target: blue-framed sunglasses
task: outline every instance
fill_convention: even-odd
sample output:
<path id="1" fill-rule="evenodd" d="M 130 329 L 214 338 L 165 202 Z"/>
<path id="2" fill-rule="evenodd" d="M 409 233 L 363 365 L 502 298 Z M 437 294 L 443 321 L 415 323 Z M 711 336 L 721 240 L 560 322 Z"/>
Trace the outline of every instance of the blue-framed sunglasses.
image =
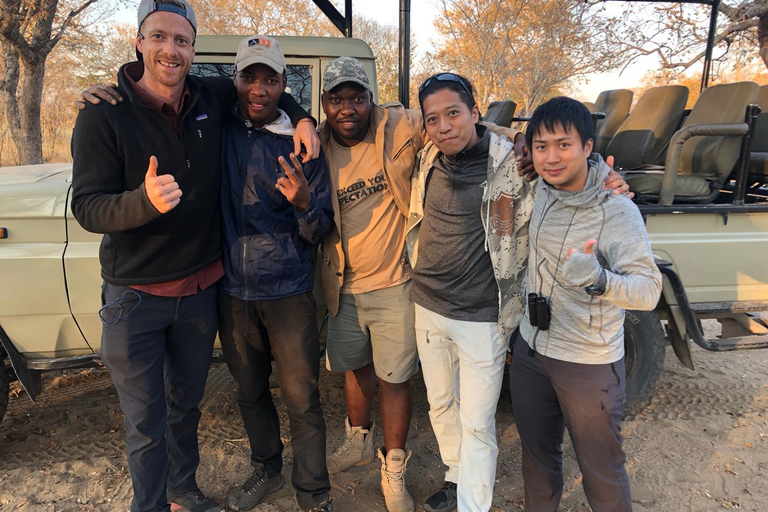
<path id="1" fill-rule="evenodd" d="M 464 78 L 457 75 L 453 73 L 443 73 L 434 75 L 429 78 L 420 86 L 419 91 L 420 95 L 429 85 L 433 80 L 445 82 L 455 82 L 461 85 L 461 86 L 470 97 L 474 99 L 473 94 L 467 85 Z"/>

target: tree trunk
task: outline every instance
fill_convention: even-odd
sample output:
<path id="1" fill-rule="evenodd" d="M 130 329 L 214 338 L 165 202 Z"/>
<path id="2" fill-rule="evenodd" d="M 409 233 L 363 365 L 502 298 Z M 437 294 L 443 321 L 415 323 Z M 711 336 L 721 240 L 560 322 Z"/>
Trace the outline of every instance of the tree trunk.
<path id="1" fill-rule="evenodd" d="M 45 64 L 43 59 L 36 59 L 32 62 L 22 62 L 15 48 L 6 41 L 0 38 L 0 50 L 3 56 L 3 74 L 0 80 L 0 96 L 9 130 L 17 152 L 17 163 L 21 165 L 43 163 L 42 150 L 42 136 L 40 118 L 40 112 Z"/>
<path id="2" fill-rule="evenodd" d="M 0 100 L 2 103 L 8 129 L 15 146 L 18 147 L 17 143 L 16 135 L 21 136 L 21 123 L 16 92 L 17 92 L 19 77 L 19 58 L 18 53 L 13 46 L 2 38 L 0 38 L 0 52 L 3 56 L 2 67 L 2 77 L 0 80 Z M 17 157 L 17 165 L 20 159 Z"/>
<path id="3" fill-rule="evenodd" d="M 40 117 L 41 113 L 41 103 L 44 77 L 45 61 L 41 59 L 32 63 L 22 63 L 19 84 L 19 104 L 21 132 L 22 141 L 13 136 L 17 148 L 21 165 L 43 163 L 42 133 Z"/>

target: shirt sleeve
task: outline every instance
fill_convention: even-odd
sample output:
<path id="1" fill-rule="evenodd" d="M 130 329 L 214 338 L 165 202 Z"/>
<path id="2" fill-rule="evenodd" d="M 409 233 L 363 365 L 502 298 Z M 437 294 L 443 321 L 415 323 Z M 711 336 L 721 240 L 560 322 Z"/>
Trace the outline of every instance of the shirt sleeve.
<path id="1" fill-rule="evenodd" d="M 294 209 L 299 229 L 299 236 L 312 245 L 320 244 L 330 232 L 333 224 L 333 207 L 331 201 L 331 192 L 330 181 L 325 158 L 321 151 L 319 158 L 303 164 L 304 173 L 308 183 L 311 197 L 309 207 L 303 211 Z"/>
<path id="2" fill-rule="evenodd" d="M 138 189 L 126 191 L 124 183 L 125 171 L 125 163 L 119 153 L 117 145 L 117 135 L 104 108 L 114 109 L 120 107 L 92 105 L 78 114 L 72 138 L 73 176 L 72 212 L 82 227 L 90 232 L 108 234 L 126 231 L 145 225 L 161 215 L 150 202 L 143 184 Z"/>
<path id="3" fill-rule="evenodd" d="M 283 92 L 278 102 L 278 107 L 286 113 L 290 119 L 292 124 L 296 126 L 298 122 L 305 118 L 309 118 L 317 126 L 316 120 L 310 116 L 296 100 L 290 94 Z"/>
<path id="4" fill-rule="evenodd" d="M 614 198 L 617 203 L 621 202 L 620 208 L 608 210 L 605 231 L 605 243 L 598 242 L 601 253 L 607 262 L 606 277 L 606 290 L 602 298 L 624 309 L 646 311 L 653 310 L 657 305 L 662 289 L 662 279 L 661 274 L 654 260 L 646 229 L 642 217 L 636 207 L 628 198 L 618 197 Z"/>

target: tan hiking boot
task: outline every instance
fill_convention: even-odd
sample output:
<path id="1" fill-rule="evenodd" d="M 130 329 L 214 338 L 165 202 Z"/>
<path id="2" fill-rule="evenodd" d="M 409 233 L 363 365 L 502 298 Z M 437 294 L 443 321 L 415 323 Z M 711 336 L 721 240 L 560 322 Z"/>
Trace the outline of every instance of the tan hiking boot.
<path id="1" fill-rule="evenodd" d="M 329 474 L 335 474 L 346 470 L 353 466 L 359 466 L 371 463 L 374 459 L 373 434 L 375 424 L 372 420 L 370 427 L 367 429 L 360 427 L 352 427 L 349 422 L 349 418 L 345 418 L 346 435 L 345 439 L 336 451 L 327 457 L 326 461 Z"/>
<path id="2" fill-rule="evenodd" d="M 377 453 L 382 462 L 381 473 L 381 486 L 388 512 L 414 512 L 414 501 L 406 487 L 405 480 L 405 474 L 408 461 L 412 455 L 411 451 L 406 452 L 401 449 L 390 449 L 385 458 L 382 448 L 379 448 Z"/>

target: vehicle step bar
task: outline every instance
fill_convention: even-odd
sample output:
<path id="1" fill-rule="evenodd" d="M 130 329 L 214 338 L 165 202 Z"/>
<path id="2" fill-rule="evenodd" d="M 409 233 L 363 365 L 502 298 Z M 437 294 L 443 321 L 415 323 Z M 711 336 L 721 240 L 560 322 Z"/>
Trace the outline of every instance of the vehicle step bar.
<path id="1" fill-rule="evenodd" d="M 28 369 L 33 370 L 45 371 L 52 370 L 75 369 L 101 366 L 101 359 L 99 354 L 87 354 L 85 355 L 55 358 L 28 359 L 26 365 Z"/>
<path id="2" fill-rule="evenodd" d="M 740 301 L 736 302 L 719 302 L 699 303 L 691 304 L 690 307 L 697 315 L 704 315 L 722 313 L 744 313 L 762 311 L 768 311 L 768 301 Z"/>
<path id="3" fill-rule="evenodd" d="M 768 347 L 768 335 L 751 335 L 739 337 L 709 340 L 717 346 L 719 351 L 745 350 L 763 348 Z"/>
<path id="4" fill-rule="evenodd" d="M 685 320 L 687 334 L 698 346 L 709 351 L 719 352 L 768 348 L 768 336 L 764 335 L 749 336 L 721 339 L 708 339 L 704 337 L 699 320 L 696 315 L 697 312 L 688 300 L 683 283 L 675 270 L 671 262 L 657 258 L 656 263 L 663 275 L 667 277 Z"/>

